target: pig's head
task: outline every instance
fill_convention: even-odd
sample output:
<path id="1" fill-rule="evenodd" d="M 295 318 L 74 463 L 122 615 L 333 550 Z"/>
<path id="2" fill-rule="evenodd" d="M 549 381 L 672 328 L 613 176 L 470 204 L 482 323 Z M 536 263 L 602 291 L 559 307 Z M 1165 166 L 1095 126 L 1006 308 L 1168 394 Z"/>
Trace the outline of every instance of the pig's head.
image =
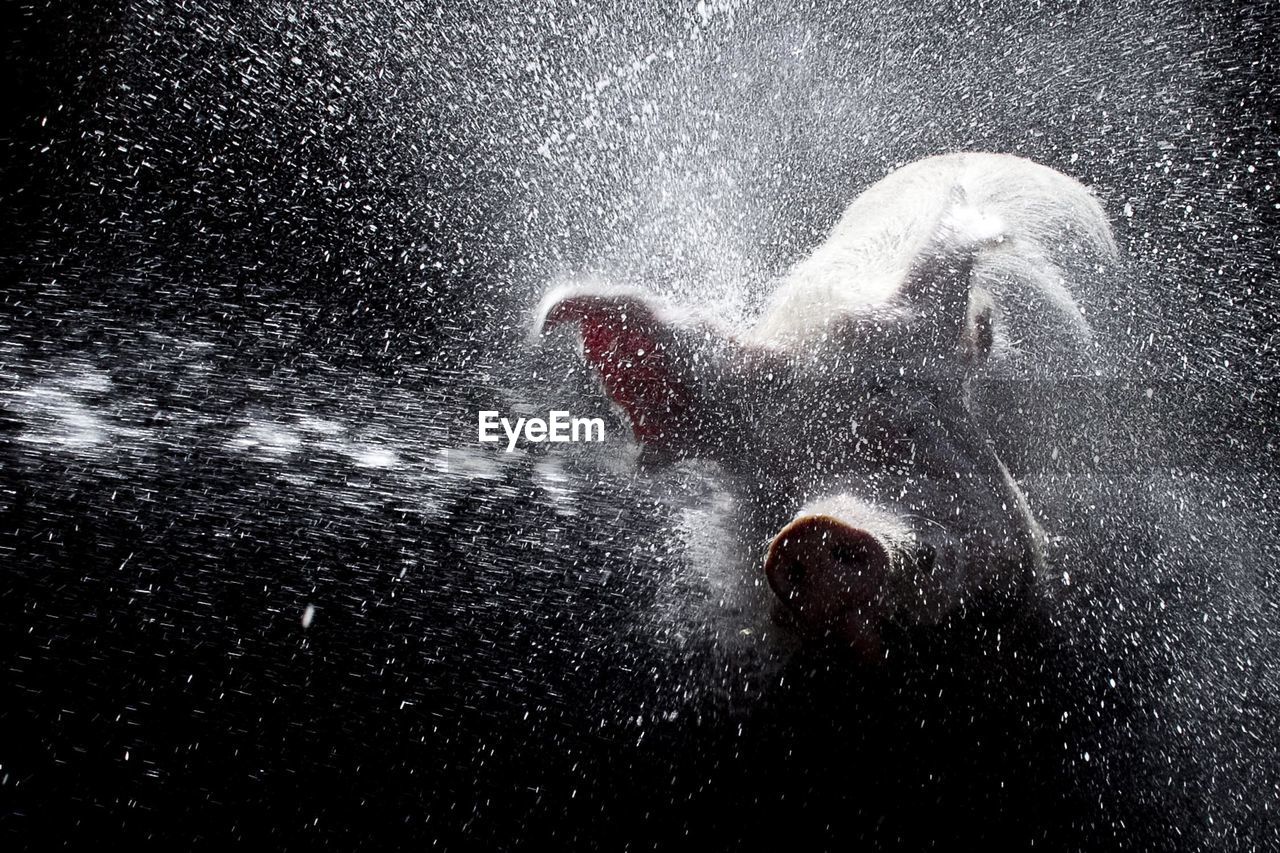
<path id="1" fill-rule="evenodd" d="M 697 457 L 716 461 L 736 481 L 747 529 L 765 546 L 763 570 L 777 600 L 776 617 L 804 636 L 846 643 L 874 655 L 885 628 L 929 625 L 1018 596 L 1038 564 L 1038 531 L 1023 498 L 967 405 L 966 384 L 990 353 L 993 305 L 969 283 L 977 245 L 918 258 L 891 299 L 856 310 L 838 311 L 814 324 L 779 322 L 778 313 L 797 309 L 780 303 L 757 329 L 738 335 L 632 290 L 597 288 L 562 289 L 549 295 L 541 308 L 541 327 L 577 326 L 586 362 L 599 372 L 605 393 L 625 412 L 646 455 L 659 458 Z M 758 334 L 763 326 L 793 332 Z"/>

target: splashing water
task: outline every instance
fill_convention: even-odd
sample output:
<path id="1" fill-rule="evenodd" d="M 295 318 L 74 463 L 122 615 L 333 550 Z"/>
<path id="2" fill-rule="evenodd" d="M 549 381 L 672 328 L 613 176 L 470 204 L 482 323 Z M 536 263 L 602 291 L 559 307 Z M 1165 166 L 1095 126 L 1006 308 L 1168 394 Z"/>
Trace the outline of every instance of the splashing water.
<path id="1" fill-rule="evenodd" d="M 9 58 L 29 86 L 9 138 L 0 327 L 0 449 L 6 698 L 0 785 L 16 798 L 6 819 L 31 836 L 105 825 L 138 835 L 385 840 L 593 843 L 611 837 L 746 846 L 763 833 L 913 846 L 960 838 L 1052 847 L 1265 848 L 1280 842 L 1275 485 L 1276 414 L 1275 65 L 1266 38 L 1273 7 L 1201 10 L 1193 4 L 802 4 L 703 3 L 658 14 L 646 4 L 186 3 L 132 0 L 109 12 L 28 11 Z M 1057 387 L 1029 412 L 1025 488 L 1051 539 L 1043 618 L 989 631 L 963 650 L 942 641 L 868 672 L 800 646 L 770 620 L 757 543 L 737 541 L 734 503 L 712 467 L 640 465 L 628 429 L 566 347 L 528 343 L 532 308 L 554 284 L 592 279 L 651 290 L 735 325 L 755 316 L 778 279 L 820 241 L 852 197 L 894 167 L 937 152 L 1015 151 L 1086 182 L 1111 216 L 1124 261 L 1085 310 L 1120 379 L 1080 401 Z M 509 454 L 475 442 L 476 411 L 545 412 L 554 407 L 607 421 L 603 445 L 530 446 Z"/>

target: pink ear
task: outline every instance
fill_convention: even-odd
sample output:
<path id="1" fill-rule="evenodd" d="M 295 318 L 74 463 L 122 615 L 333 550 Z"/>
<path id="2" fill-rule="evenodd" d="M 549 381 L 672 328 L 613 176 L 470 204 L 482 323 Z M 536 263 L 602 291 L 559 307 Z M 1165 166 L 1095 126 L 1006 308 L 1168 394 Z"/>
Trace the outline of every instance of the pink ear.
<path id="1" fill-rule="evenodd" d="M 692 397 L 678 353 L 672 326 L 659 318 L 654 308 L 641 297 L 629 294 L 576 294 L 554 301 L 545 313 L 544 328 L 577 321 L 581 333 L 585 358 L 600 372 L 606 392 L 629 415 L 636 439 L 649 446 L 674 450 L 691 428 Z"/>

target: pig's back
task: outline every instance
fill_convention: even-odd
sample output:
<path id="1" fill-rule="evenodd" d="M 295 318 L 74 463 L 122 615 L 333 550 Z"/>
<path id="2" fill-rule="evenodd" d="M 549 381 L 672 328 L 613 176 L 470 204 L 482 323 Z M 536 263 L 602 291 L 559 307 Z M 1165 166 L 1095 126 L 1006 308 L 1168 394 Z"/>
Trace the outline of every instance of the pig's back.
<path id="1" fill-rule="evenodd" d="M 1010 247 L 982 258 L 975 269 L 974 284 L 994 291 L 1010 324 L 1019 325 L 1018 310 L 1033 311 L 1035 302 L 1047 302 L 1061 314 L 1060 321 L 1088 334 L 1063 271 L 1078 266 L 1072 259 L 1115 252 L 1109 225 L 1098 203 L 1081 184 L 1051 168 L 1008 154 L 966 152 L 931 157 L 899 168 L 864 191 L 848 207 L 821 246 L 790 270 L 752 335 L 760 341 L 796 340 L 820 334 L 842 313 L 871 311 L 891 307 L 914 260 L 926 247 L 946 209 L 955 204 L 967 205 L 1000 222 Z M 1005 328 L 1003 338 L 1018 337 Z"/>

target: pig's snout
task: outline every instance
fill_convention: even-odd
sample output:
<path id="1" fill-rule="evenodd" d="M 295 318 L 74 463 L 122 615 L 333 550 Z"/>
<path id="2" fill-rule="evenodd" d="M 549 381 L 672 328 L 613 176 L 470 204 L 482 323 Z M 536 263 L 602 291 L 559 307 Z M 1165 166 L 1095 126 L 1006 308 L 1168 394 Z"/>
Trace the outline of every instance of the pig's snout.
<path id="1" fill-rule="evenodd" d="M 868 654 L 877 653 L 880 646 L 880 616 L 884 610 L 882 600 L 891 567 L 891 554 L 881 539 L 855 524 L 829 514 L 803 514 L 792 521 L 774 538 L 768 550 L 764 568 L 770 585 L 790 612 L 801 632 L 813 637 L 845 642 Z"/>

